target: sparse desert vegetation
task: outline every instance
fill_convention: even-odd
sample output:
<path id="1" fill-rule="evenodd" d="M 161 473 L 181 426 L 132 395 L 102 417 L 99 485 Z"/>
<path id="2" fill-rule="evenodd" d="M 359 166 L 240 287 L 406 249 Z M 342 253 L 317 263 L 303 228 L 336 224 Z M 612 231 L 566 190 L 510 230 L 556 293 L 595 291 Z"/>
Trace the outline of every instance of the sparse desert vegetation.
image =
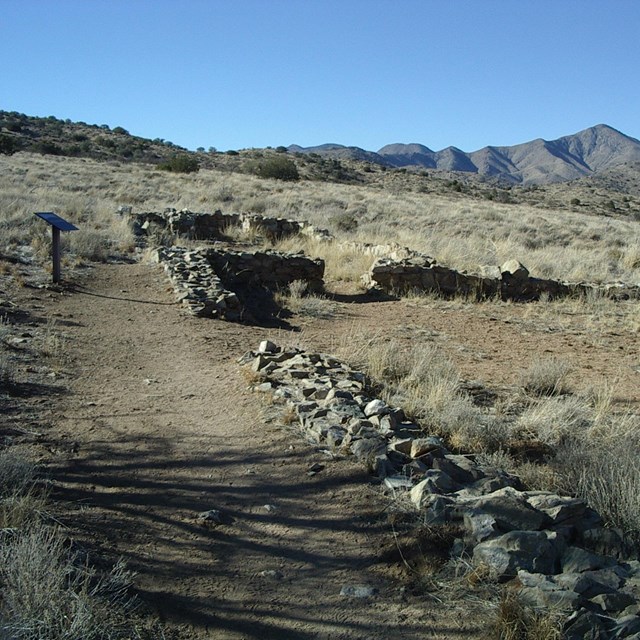
<path id="1" fill-rule="evenodd" d="M 116 163 L 96 165 L 94 160 L 21 154 L 0 157 L 2 221 L 7 243 L 28 237 L 36 244 L 45 231 L 31 215 L 33 211 L 52 209 L 63 213 L 78 224 L 90 218 L 94 236 L 85 251 L 96 245 L 100 254 L 106 250 L 127 250 L 132 243 L 115 212 L 119 206 L 132 206 L 137 210 L 162 210 L 168 206 L 196 211 L 254 212 L 269 216 L 309 220 L 315 225 L 333 228 L 339 238 L 379 244 L 394 242 L 423 252 L 454 268 L 476 270 L 482 265 L 499 264 L 515 257 L 528 267 L 532 275 L 575 281 L 608 282 L 620 280 L 630 283 L 640 282 L 640 241 L 637 221 L 622 217 L 602 217 L 581 212 L 535 207 L 528 204 L 505 205 L 451 197 L 442 194 L 422 193 L 411 188 L 380 183 L 356 185 L 310 181 L 282 182 L 229 171 L 203 170 L 191 174 L 167 173 L 143 165 Z M 345 212 L 358 223 L 356 231 L 342 229 Z"/>
<path id="2" fill-rule="evenodd" d="M 640 545 L 640 465 L 640 398 L 636 390 L 640 366 L 638 301 L 615 302 L 599 295 L 521 305 L 493 300 L 448 299 L 413 293 L 390 301 L 365 296 L 359 281 L 375 259 L 355 243 L 397 244 L 430 254 L 443 264 L 472 271 L 516 257 L 536 276 L 576 281 L 640 283 L 640 221 L 630 214 L 601 217 L 599 206 L 589 210 L 586 183 L 513 192 L 510 202 L 478 197 L 480 186 L 463 182 L 447 186 L 444 179 L 343 162 L 340 166 L 313 158 L 287 158 L 280 149 L 202 157 L 199 171 L 161 171 L 157 166 L 20 152 L 0 157 L 0 389 L 14 401 L 19 387 L 39 375 L 50 382 L 77 365 L 61 361 L 73 341 L 65 335 L 76 318 L 39 317 L 29 329 L 15 306 L 47 281 L 49 230 L 31 214 L 52 209 L 81 227 L 65 238 L 65 264 L 74 279 L 88 265 L 137 259 L 140 252 L 126 217 L 117 213 L 119 206 L 141 211 L 161 211 L 166 207 L 196 211 L 250 212 L 299 219 L 330 228 L 340 242 L 325 242 L 300 236 L 274 241 L 230 229 L 227 234 L 244 246 L 303 252 L 326 261 L 326 293 L 309 295 L 304 282 L 294 282 L 276 298 L 296 332 L 286 339 L 328 350 L 365 371 L 382 399 L 419 422 L 428 433 L 441 436 L 455 452 L 473 453 L 520 476 L 529 489 L 548 489 L 585 498 L 609 524 L 622 530 L 631 549 Z M 48 515 L 53 503 L 32 463 L 14 453 L 9 439 L 0 453 L 0 486 L 4 537 L 1 544 L 4 629 L 15 638 L 161 637 L 158 628 L 129 624 L 132 576 L 118 563 L 99 573 Z M 509 595 L 499 605 L 494 601 L 499 638 L 558 637 L 558 620 L 532 613 Z M 232 335 L 220 329 L 230 354 L 251 347 L 241 332 Z M 144 401 L 152 407 L 158 374 L 144 372 Z M 20 362 L 23 339 L 43 362 Z M 197 244 L 168 236 L 156 239 L 158 244 Z M 346 168 L 351 170 L 332 181 L 328 178 Z M 138 292 L 127 290 L 127 297 L 134 300 Z M 201 506 L 194 497 L 189 509 Z M 136 348 L 132 337 L 126 349 Z"/>

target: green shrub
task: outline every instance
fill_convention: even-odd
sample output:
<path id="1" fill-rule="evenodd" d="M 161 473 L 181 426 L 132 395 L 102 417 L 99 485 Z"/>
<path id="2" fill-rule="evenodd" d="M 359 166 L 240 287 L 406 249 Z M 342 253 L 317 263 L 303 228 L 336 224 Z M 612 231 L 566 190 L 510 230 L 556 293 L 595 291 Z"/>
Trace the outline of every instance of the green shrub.
<path id="1" fill-rule="evenodd" d="M 284 157 L 275 157 L 256 164 L 253 168 L 254 173 L 263 178 L 270 178 L 288 181 L 297 181 L 300 177 L 295 163 L 289 159 Z"/>
<path id="2" fill-rule="evenodd" d="M 63 149 L 58 144 L 51 142 L 41 141 L 36 143 L 32 146 L 30 150 L 44 155 L 64 155 Z"/>
<path id="3" fill-rule="evenodd" d="M 0 135 L 0 154 L 11 155 L 16 152 L 20 149 L 20 145 L 18 141 L 14 138 L 10 136 L 2 134 L 4 135 Z"/>
<path id="4" fill-rule="evenodd" d="M 329 221 L 337 230 L 345 232 L 353 232 L 357 230 L 358 225 L 358 221 L 354 214 L 349 212 L 342 212 L 329 218 Z"/>
<path id="5" fill-rule="evenodd" d="M 160 169 L 177 173 L 188 173 L 197 172 L 200 167 L 198 161 L 194 158 L 187 155 L 177 155 L 158 165 Z"/>

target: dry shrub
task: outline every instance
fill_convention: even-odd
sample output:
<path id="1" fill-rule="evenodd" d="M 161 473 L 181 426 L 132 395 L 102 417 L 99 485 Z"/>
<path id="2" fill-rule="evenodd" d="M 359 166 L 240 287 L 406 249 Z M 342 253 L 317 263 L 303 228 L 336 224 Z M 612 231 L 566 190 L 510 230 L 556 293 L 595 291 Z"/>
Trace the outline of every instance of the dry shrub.
<path id="1" fill-rule="evenodd" d="M 292 312 L 299 315 L 323 319 L 329 319 L 335 317 L 336 311 L 336 306 L 334 302 L 321 295 L 308 293 L 308 285 L 307 281 L 297 280 L 289 284 L 287 293 L 280 293 L 276 294 L 275 299 L 278 304 L 284 306 Z"/>
<path id="2" fill-rule="evenodd" d="M 381 397 L 390 404 L 401 407 L 410 416 L 421 422 L 424 427 L 445 437 L 454 448 L 462 450 L 494 450 L 500 448 L 508 434 L 505 424 L 499 420 L 483 415 L 469 396 L 460 391 L 461 379 L 452 361 L 433 344 L 414 344 L 408 348 L 396 340 L 385 340 L 380 337 L 367 338 L 352 331 L 339 349 L 342 356 L 358 368 L 363 369 L 379 389 Z"/>
<path id="3" fill-rule="evenodd" d="M 48 317 L 44 330 L 39 336 L 39 340 L 38 349 L 41 355 L 52 359 L 60 356 L 64 350 L 65 338 L 59 333 L 57 323 L 54 318 Z"/>
<path id="4" fill-rule="evenodd" d="M 40 526 L 8 540 L 0 550 L 0 576 L 3 584 L 2 619 L 0 629 L 11 638 L 29 640 L 94 640 L 141 638 L 128 618 L 136 603 L 128 594 L 132 576 L 120 561 L 108 574 L 100 575 L 77 555 L 68 549 L 63 539 L 56 531 Z"/>
<path id="5" fill-rule="evenodd" d="M 590 423 L 589 407 L 580 396 L 555 396 L 534 399 L 517 419 L 513 428 L 514 434 L 532 440 L 538 441 L 550 446 L 557 446 L 562 442 L 579 440 L 583 438 Z"/>
<path id="6" fill-rule="evenodd" d="M 70 232 L 69 237 L 70 250 L 79 258 L 83 258 L 90 261 L 103 262 L 108 260 L 110 256 L 120 253 L 128 253 L 132 251 L 135 245 L 132 231 L 126 219 L 113 215 L 111 219 L 104 223 L 91 223 L 80 224 L 77 231 Z"/>
<path id="7" fill-rule="evenodd" d="M 554 357 L 549 358 L 542 358 L 534 361 L 526 371 L 522 372 L 520 379 L 520 385 L 529 393 L 540 396 L 547 395 L 557 395 L 568 392 L 567 377 L 571 370 L 570 364 L 565 361 Z"/>
<path id="8" fill-rule="evenodd" d="M 15 376 L 15 367 L 11 359 L 7 353 L 0 352 L 0 385 L 9 385 L 14 382 Z"/>
<path id="9" fill-rule="evenodd" d="M 595 425 L 585 437 L 564 443 L 558 450 L 554 463 L 559 475 L 563 489 L 581 497 L 609 523 L 622 529 L 629 540 L 636 545 L 640 545 L 640 450 L 640 417 L 633 415 L 610 417 L 608 426 L 601 424 Z"/>
<path id="10" fill-rule="evenodd" d="M 333 241 L 320 240 L 307 236 L 297 235 L 276 242 L 274 248 L 280 251 L 289 252 L 296 252 L 302 250 L 307 255 L 322 259 L 325 263 L 325 282 L 330 283 L 335 282 L 354 283 L 360 285 L 361 276 L 369 271 L 376 257 L 366 253 L 356 245 L 349 243 L 344 243 L 337 240 Z"/>
<path id="11" fill-rule="evenodd" d="M 31 488 L 35 480 L 36 474 L 36 468 L 33 463 L 10 449 L 6 449 L 0 452 L 0 496 L 5 496 L 18 493 L 22 493 Z"/>
<path id="12" fill-rule="evenodd" d="M 562 615 L 552 612 L 541 613 L 533 610 L 522 603 L 517 593 L 510 590 L 505 590 L 498 607 L 494 630 L 496 640 L 559 640 L 562 636 Z"/>
<path id="13" fill-rule="evenodd" d="M 36 468 L 33 463 L 11 449 L 5 449 L 0 454 L 0 529 L 7 530 L 16 530 L 20 528 L 27 528 L 39 522 L 45 510 L 46 493 L 37 491 L 35 486 L 36 476 Z"/>
<path id="14" fill-rule="evenodd" d="M 0 547 L 0 582 L 2 586 L 2 599 L 0 605 L 0 636 L 20 640 L 99 640 L 152 639 L 164 637 L 161 629 L 151 629 L 140 626 L 130 618 L 137 602 L 129 596 L 132 575 L 126 571 L 122 562 L 117 563 L 109 572 L 101 574 L 71 550 L 57 531 L 46 526 L 46 492 L 36 490 L 36 466 L 10 448 L 0 452 L 0 532 L 2 536 Z"/>

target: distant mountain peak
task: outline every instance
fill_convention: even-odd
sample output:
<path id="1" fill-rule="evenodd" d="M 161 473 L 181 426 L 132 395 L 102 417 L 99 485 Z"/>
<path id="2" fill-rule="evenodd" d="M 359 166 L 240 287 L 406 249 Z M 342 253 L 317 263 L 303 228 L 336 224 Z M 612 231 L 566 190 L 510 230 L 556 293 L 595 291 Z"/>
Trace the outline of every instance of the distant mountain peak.
<path id="1" fill-rule="evenodd" d="M 471 172 L 511 183 L 530 184 L 539 184 L 568 181 L 598 172 L 626 162 L 640 162 L 640 141 L 628 136 L 607 124 L 598 124 L 579 132 L 549 141 L 539 138 L 513 146 L 488 146 L 470 153 L 451 146 L 436 152 L 420 143 L 397 143 L 386 145 L 374 153 L 357 147 L 345 147 L 341 145 L 322 145 L 315 147 L 304 148 L 293 145 L 288 150 L 299 152 L 369 161 L 394 167 L 421 167 L 439 170 Z"/>

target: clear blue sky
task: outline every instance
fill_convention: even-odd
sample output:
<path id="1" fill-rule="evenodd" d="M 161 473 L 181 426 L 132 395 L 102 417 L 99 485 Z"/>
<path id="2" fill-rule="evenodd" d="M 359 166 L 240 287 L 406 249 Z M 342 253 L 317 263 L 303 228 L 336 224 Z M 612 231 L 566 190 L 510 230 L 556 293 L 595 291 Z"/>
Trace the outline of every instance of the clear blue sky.
<path id="1" fill-rule="evenodd" d="M 189 148 L 215 146 L 219 150 L 297 144 L 305 146 L 334 142 L 374 150 L 393 142 L 418 142 L 438 150 L 451 144 L 469 152 L 487 145 L 511 145 L 537 138 L 553 139 L 603 122 L 640 139 L 640 0 L 0 0 L 0 109 L 127 128 L 132 134 L 165 139 Z"/>

